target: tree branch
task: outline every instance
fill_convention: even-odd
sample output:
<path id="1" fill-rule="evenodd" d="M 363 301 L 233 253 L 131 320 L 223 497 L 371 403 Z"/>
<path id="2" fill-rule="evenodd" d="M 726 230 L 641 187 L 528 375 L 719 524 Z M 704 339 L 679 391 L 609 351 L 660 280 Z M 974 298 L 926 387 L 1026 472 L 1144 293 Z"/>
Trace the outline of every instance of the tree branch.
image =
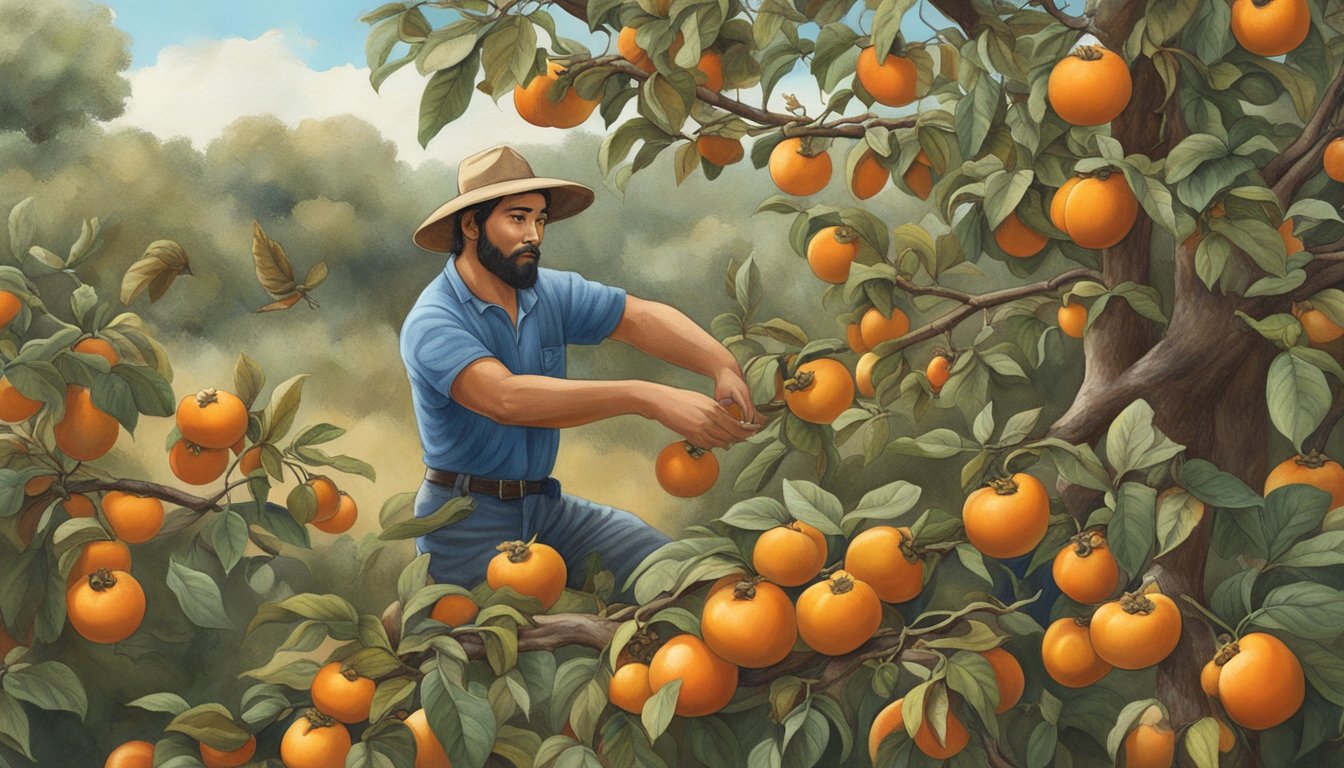
<path id="1" fill-rule="evenodd" d="M 1298 161 L 1307 155 L 1312 154 L 1312 149 L 1326 133 L 1332 121 L 1331 118 L 1340 105 L 1341 98 L 1344 97 L 1344 62 L 1327 89 L 1315 111 L 1303 128 L 1302 134 L 1281 153 L 1275 156 L 1262 170 L 1262 174 L 1268 186 L 1275 187 Z"/>
<path id="2" fill-rule="evenodd" d="M 1043 282 L 1002 290 L 980 295 L 971 295 L 945 289 L 935 292 L 927 288 L 919 289 L 923 293 L 942 296 L 963 302 L 963 306 L 950 312 L 934 321 L 896 340 L 882 343 L 887 354 L 903 349 L 951 330 L 978 311 L 1054 290 L 1069 283 L 1087 279 L 1101 282 L 1102 276 L 1098 272 L 1083 267 L 1063 273 Z"/>
<path id="3" fill-rule="evenodd" d="M 1279 199 L 1281 207 L 1286 210 L 1290 205 L 1298 190 L 1309 178 L 1321 170 L 1321 162 L 1326 146 L 1342 132 L 1334 126 L 1312 144 L 1307 151 L 1295 160 L 1280 179 L 1270 187 Z"/>
<path id="4" fill-rule="evenodd" d="M 1091 20 L 1084 16 L 1074 16 L 1063 11 L 1054 0 L 1039 0 L 1040 4 L 1049 14 L 1066 27 L 1081 31 L 1093 31 Z"/>
<path id="5" fill-rule="evenodd" d="M 817 124 L 807 118 L 788 113 L 778 113 L 749 105 L 702 86 L 698 86 L 695 98 L 707 104 L 755 123 L 766 129 L 783 128 L 785 136 L 818 136 L 840 138 L 863 138 L 870 127 L 885 127 L 889 129 L 914 128 L 917 118 L 884 118 L 868 113 Z M 642 82 L 651 75 L 618 55 L 605 55 L 579 62 L 572 66 L 576 73 L 592 67 L 608 67 Z"/>
<path id="6" fill-rule="evenodd" d="M 150 496 L 202 513 L 217 507 L 219 501 L 225 497 L 229 491 L 247 483 L 246 479 L 239 480 L 209 498 L 199 497 L 178 489 L 145 481 L 126 479 L 114 479 L 110 480 L 87 480 L 71 483 L 65 489 L 70 493 L 85 493 L 93 491 L 107 491 L 118 490 L 142 496 Z"/>

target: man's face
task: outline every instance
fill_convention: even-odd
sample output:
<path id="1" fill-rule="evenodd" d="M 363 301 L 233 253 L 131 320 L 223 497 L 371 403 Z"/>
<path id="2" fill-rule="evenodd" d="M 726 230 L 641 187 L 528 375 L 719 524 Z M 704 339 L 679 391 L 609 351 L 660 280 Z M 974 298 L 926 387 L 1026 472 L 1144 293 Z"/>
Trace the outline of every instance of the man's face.
<path id="1" fill-rule="evenodd" d="M 539 246 L 543 237 L 546 218 L 545 197 L 536 192 L 504 197 L 487 220 L 476 245 L 479 259 L 483 266 L 513 288 L 520 289 L 530 288 L 536 283 L 538 266 L 541 255 Z"/>

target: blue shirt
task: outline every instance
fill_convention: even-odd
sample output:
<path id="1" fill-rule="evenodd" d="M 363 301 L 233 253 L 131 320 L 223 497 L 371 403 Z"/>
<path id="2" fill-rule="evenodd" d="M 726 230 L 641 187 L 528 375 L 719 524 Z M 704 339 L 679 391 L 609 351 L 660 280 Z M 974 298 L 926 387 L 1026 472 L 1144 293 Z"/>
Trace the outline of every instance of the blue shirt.
<path id="1" fill-rule="evenodd" d="M 426 286 L 405 319 L 400 336 L 400 352 L 407 371 L 426 466 L 495 479 L 539 480 L 548 476 L 553 468 L 559 445 L 559 429 L 503 425 L 452 400 L 451 387 L 459 373 L 477 359 L 494 357 L 514 373 L 566 377 L 566 344 L 598 344 L 614 330 L 624 314 L 626 291 L 587 280 L 577 273 L 540 268 L 534 288 L 517 290 L 518 316 L 516 327 L 504 308 L 473 295 L 457 270 L 455 257 L 449 259 L 442 273 Z"/>

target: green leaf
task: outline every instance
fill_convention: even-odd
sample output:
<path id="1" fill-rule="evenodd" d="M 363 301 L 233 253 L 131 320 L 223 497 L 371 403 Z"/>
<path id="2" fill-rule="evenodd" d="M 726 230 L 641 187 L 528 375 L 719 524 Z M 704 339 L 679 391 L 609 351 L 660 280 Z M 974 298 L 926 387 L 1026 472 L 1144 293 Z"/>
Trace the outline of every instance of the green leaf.
<path id="1" fill-rule="evenodd" d="M 1303 333 L 1303 329 L 1299 321 L 1290 314 L 1282 313 L 1270 315 L 1260 320 L 1255 319 L 1237 309 L 1234 314 L 1241 318 L 1258 333 L 1268 340 L 1275 342 L 1284 347 L 1289 347 L 1295 345 Z"/>
<path id="2" fill-rule="evenodd" d="M 248 542 L 247 524 L 243 517 L 231 509 L 227 509 L 213 516 L 202 532 L 202 537 L 215 552 L 227 576 L 241 558 Z"/>
<path id="3" fill-rule="evenodd" d="M 1330 531 L 1298 543 L 1273 562 L 1276 566 L 1302 568 L 1307 567 L 1323 567 L 1344 564 L 1344 531 Z"/>
<path id="4" fill-rule="evenodd" d="M 655 742 L 665 731 L 672 721 L 677 701 L 683 682 L 680 677 L 663 684 L 646 702 L 641 714 L 641 720 L 651 742 Z"/>
<path id="5" fill-rule="evenodd" d="M 34 758 L 31 753 L 29 738 L 29 719 L 23 708 L 14 698 L 0 690 L 0 736 L 7 737 L 6 745 L 11 745 L 27 757 L 30 761 Z"/>
<path id="6" fill-rule="evenodd" d="M 1235 476 L 1218 470 L 1213 464 L 1202 459 L 1192 459 L 1183 464 L 1181 470 L 1181 484 L 1194 496 L 1208 505 L 1215 507 L 1238 509 L 1260 507 L 1263 503 L 1262 497 L 1253 491 Z"/>
<path id="7" fill-rule="evenodd" d="M 1332 401 L 1330 389 L 1323 372 L 1318 368 L 1284 351 L 1279 354 L 1270 365 L 1266 386 L 1266 395 L 1271 420 L 1278 431 L 1290 440 L 1299 453 L 1303 453 L 1302 444 L 1323 421 Z"/>
<path id="8" fill-rule="evenodd" d="M 978 715 L 992 737 L 996 739 L 1000 739 L 997 718 L 995 712 L 1000 700 L 1000 694 L 995 673 L 989 662 L 980 652 L 963 652 L 952 655 L 947 664 L 947 684 L 950 689 L 960 694 Z"/>
<path id="9" fill-rule="evenodd" d="M 1023 449 L 1047 449 L 1059 472 L 1067 481 L 1073 484 L 1102 491 L 1112 491 L 1111 480 L 1100 460 L 1090 446 L 1086 444 L 1073 445 L 1057 438 L 1046 438 L 1023 446 Z"/>
<path id="10" fill-rule="evenodd" d="M 223 705 L 216 703 L 208 703 L 190 709 L 176 716 L 164 730 L 183 734 L 220 750 L 231 750 L 239 748 L 250 739 L 250 734 L 237 723 L 230 712 Z"/>
<path id="11" fill-rule="evenodd" d="M 1284 215 L 1284 219 L 1299 218 L 1316 221 L 1333 221 L 1344 223 L 1344 220 L 1334 206 L 1324 200 L 1308 198 L 1302 198 L 1293 202 Z"/>
<path id="12" fill-rule="evenodd" d="M 234 627 L 224 608 L 219 587 L 210 576 L 190 568 L 170 558 L 170 565 L 166 580 L 168 586 L 178 598 L 179 604 L 189 620 L 198 627 L 220 629 L 233 629 Z"/>
<path id="13" fill-rule="evenodd" d="M 1114 419 L 1107 433 L 1106 452 L 1117 478 L 1122 478 L 1128 471 L 1146 469 L 1172 458 L 1184 450 L 1184 446 L 1174 443 L 1153 427 L 1154 411 L 1146 401 L 1140 399 L 1133 402 Z"/>
<path id="14" fill-rule="evenodd" d="M 303 381 L 307 378 L 307 374 L 300 374 L 285 381 L 276 386 L 264 411 L 262 422 L 264 426 L 260 443 L 277 443 L 289 432 L 301 401 Z"/>
<path id="15" fill-rule="evenodd" d="M 1119 565 L 1126 575 L 1131 578 L 1138 575 L 1153 546 L 1156 526 L 1155 490 L 1139 483 L 1127 482 L 1122 484 L 1117 497 L 1115 513 L 1108 524 L 1107 541 Z"/>
<path id="16" fill-rule="evenodd" d="M 767 530 L 789 522 L 791 518 L 781 503 L 768 497 L 756 497 L 734 504 L 719 520 L 729 525 L 745 530 Z"/>
<path id="17" fill-rule="evenodd" d="M 176 716 L 188 710 L 190 706 L 180 695 L 170 692 L 161 692 L 140 697 L 125 704 L 125 706 L 136 707 L 150 711 L 166 713 Z"/>
<path id="18" fill-rule="evenodd" d="M 786 508 L 795 519 L 807 523 L 827 535 L 844 535 L 840 525 L 843 513 L 843 507 L 837 497 L 813 483 L 806 481 L 785 480 L 783 484 L 783 495 Z"/>
<path id="19" fill-rule="evenodd" d="M 417 538 L 462 520 L 474 510 L 474 502 L 470 496 L 463 496 L 450 500 L 437 510 L 429 515 L 396 523 L 386 528 L 379 534 L 379 538 L 386 541 Z"/>
<path id="20" fill-rule="evenodd" d="M 1267 495 L 1265 508 L 1262 516 L 1263 528 L 1268 539 L 1266 557 L 1271 562 L 1287 551 L 1296 540 L 1307 532 L 1315 530 L 1319 527 L 1331 503 L 1331 495 L 1312 486 L 1301 484 L 1294 484 L 1273 490 Z"/>
<path id="21" fill-rule="evenodd" d="M 1254 261 L 1264 271 L 1276 277 L 1284 277 L 1287 272 L 1287 256 L 1284 242 L 1280 233 L 1268 224 L 1258 219 L 1234 219 L 1223 217 L 1210 218 L 1210 229 L 1224 236 L 1234 243 Z"/>
<path id="22" fill-rule="evenodd" d="M 10 670 L 2 677 L 4 690 L 13 697 L 27 702 L 47 711 L 67 711 L 77 714 L 82 721 L 86 715 L 88 703 L 84 687 L 71 669 L 60 662 L 49 661 Z"/>
<path id="23" fill-rule="evenodd" d="M 989 442 L 993 432 L 994 427 L 993 408 L 993 402 L 989 401 L 975 418 L 972 429 L 972 433 L 977 442 L 983 445 Z"/>
<path id="24" fill-rule="evenodd" d="M 1219 764 L 1219 753 L 1220 727 L 1218 721 L 1211 717 L 1205 717 L 1194 724 L 1185 732 L 1184 741 L 1186 750 L 1198 768 L 1217 768 Z"/>
<path id="25" fill-rule="evenodd" d="M 1297 582 L 1269 591 L 1260 610 L 1253 614 L 1252 623 L 1265 628 L 1282 630 L 1303 639 L 1314 640 L 1332 640 L 1344 631 L 1344 593 L 1324 585 L 1306 582 Z"/>
<path id="26" fill-rule="evenodd" d="M 479 766 L 484 764 L 491 750 L 497 728 L 495 717 L 486 699 L 471 693 L 446 679 L 442 667 L 437 665 L 421 681 L 421 696 L 429 724 L 435 736 L 445 748 L 452 765 Z"/>
<path id="27" fill-rule="evenodd" d="M 1156 531 L 1158 550 L 1154 557 L 1160 557 L 1174 549 L 1187 539 L 1202 519 L 1206 506 L 1184 490 L 1177 489 L 1161 498 L 1157 511 Z"/>
<path id="28" fill-rule="evenodd" d="M 948 458 L 969 449 L 960 436 L 952 430 L 944 428 L 938 428 L 917 437 L 900 437 L 888 445 L 887 452 L 926 458 Z"/>
<path id="29" fill-rule="evenodd" d="M 481 63 L 496 95 L 506 92 L 516 85 L 526 85 L 526 79 L 536 55 L 537 37 L 533 24 L 523 16 L 514 14 L 504 14 L 494 25 L 484 39 L 482 44 Z"/>
<path id="30" fill-rule="evenodd" d="M 128 388 L 133 406 L 138 412 L 146 415 L 164 417 L 173 415 L 177 409 L 171 385 L 160 373 L 149 367 L 120 363 L 112 368 L 112 374 L 124 381 Z"/>
<path id="31" fill-rule="evenodd" d="M 1151 706 L 1162 706 L 1158 700 L 1150 698 L 1130 703 L 1123 708 L 1117 717 L 1113 728 L 1108 735 L 1106 746 L 1113 763 L 1117 760 L 1117 756 L 1124 739 L 1132 728 L 1137 724 L 1142 714 Z"/>
<path id="32" fill-rule="evenodd" d="M 479 65 L 480 55 L 478 49 L 474 49 L 468 57 L 455 67 L 435 72 L 425 87 L 420 104 L 418 140 L 424 148 L 443 128 L 463 114 L 470 102 Z"/>
<path id="33" fill-rule="evenodd" d="M 899 480 L 871 490 L 864 495 L 856 508 L 842 519 L 842 526 L 848 530 L 859 520 L 868 519 L 889 521 L 897 519 L 914 508 L 918 502 L 922 492 L 921 488 L 905 481 Z"/>
<path id="34" fill-rule="evenodd" d="M 1168 155 L 1166 167 L 1166 183 L 1175 184 L 1186 178 L 1205 162 L 1227 156 L 1230 149 L 1223 140 L 1210 134 L 1197 133 L 1186 137 Z"/>

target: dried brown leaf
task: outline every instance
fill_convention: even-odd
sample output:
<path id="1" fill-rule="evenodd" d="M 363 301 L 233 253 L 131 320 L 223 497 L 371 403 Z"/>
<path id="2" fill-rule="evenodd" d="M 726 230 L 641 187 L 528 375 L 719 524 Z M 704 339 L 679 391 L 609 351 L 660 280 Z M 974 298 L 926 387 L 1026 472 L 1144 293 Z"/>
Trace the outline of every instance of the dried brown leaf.
<path id="1" fill-rule="evenodd" d="M 276 299 L 289 300 L 289 296 L 295 289 L 293 269 L 281 245 L 266 235 L 258 222 L 254 221 L 253 254 L 257 278 L 264 289 Z M 296 295 L 284 308 L 289 306 L 298 300 Z"/>

